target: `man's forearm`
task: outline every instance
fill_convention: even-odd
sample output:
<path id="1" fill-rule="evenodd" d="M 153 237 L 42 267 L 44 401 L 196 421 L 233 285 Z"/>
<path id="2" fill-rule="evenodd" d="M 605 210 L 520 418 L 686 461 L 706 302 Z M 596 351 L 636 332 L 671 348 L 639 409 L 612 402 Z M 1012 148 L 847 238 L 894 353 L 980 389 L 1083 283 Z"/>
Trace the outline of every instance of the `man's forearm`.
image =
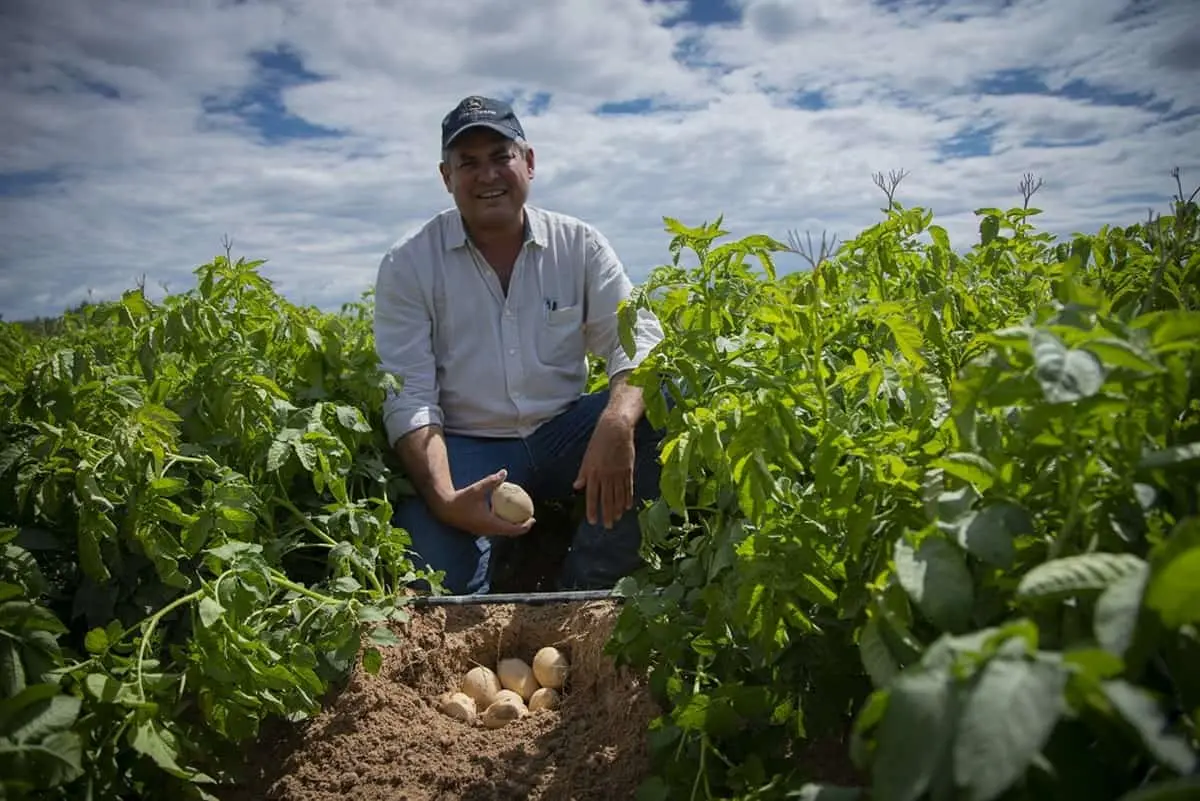
<path id="1" fill-rule="evenodd" d="M 616 419 L 632 428 L 636 425 L 645 412 L 645 404 L 641 388 L 628 382 L 629 371 L 623 371 L 611 377 L 609 381 L 609 388 L 610 396 L 603 414 Z"/>
<path id="2" fill-rule="evenodd" d="M 442 427 L 435 425 L 429 425 L 415 430 L 401 437 L 395 444 L 395 450 L 403 465 L 407 475 L 416 490 L 434 512 L 450 500 L 455 491 L 449 467 L 447 450 Z"/>

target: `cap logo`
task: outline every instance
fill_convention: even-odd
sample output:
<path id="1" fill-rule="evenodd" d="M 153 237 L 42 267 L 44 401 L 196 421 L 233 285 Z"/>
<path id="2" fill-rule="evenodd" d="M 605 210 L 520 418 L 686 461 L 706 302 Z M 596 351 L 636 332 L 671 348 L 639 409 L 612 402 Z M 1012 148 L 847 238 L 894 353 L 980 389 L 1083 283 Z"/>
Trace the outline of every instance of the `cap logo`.
<path id="1" fill-rule="evenodd" d="M 463 106 L 464 110 L 472 113 L 481 111 L 483 108 L 483 103 L 478 97 L 470 97 L 464 101 Z"/>

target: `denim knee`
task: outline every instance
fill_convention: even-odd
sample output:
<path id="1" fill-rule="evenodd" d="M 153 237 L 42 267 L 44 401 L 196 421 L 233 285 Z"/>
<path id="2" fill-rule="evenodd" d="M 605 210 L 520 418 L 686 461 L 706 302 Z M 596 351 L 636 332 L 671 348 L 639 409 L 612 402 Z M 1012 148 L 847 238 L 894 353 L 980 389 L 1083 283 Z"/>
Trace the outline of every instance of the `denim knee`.
<path id="1" fill-rule="evenodd" d="M 413 496 L 402 503 L 393 518 L 393 525 L 408 532 L 411 542 L 408 554 L 416 570 L 443 571 L 444 575 L 441 582 L 445 590 L 453 594 L 487 593 L 490 588 L 491 560 L 491 544 L 487 537 L 478 537 L 443 524 L 432 516 L 423 500 Z M 429 583 L 423 580 L 413 583 L 413 590 L 430 591 Z"/>

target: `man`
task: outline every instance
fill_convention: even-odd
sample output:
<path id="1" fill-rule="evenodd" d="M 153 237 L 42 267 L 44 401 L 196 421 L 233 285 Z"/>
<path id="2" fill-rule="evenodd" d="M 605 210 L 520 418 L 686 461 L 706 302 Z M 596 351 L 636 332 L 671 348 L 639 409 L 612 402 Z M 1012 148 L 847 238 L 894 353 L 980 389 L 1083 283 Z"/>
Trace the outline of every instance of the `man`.
<path id="1" fill-rule="evenodd" d="M 643 312 L 637 321 L 635 357 L 629 359 L 619 343 L 616 310 L 633 286 L 607 240 L 590 224 L 526 204 L 534 173 L 535 155 L 511 106 L 495 99 L 473 96 L 463 99 L 442 121 L 441 177 L 455 204 L 394 245 L 381 261 L 376 288 L 375 337 L 382 368 L 403 380 L 403 389 L 387 399 L 383 413 L 388 436 L 418 494 L 398 507 L 394 524 L 409 531 L 417 564 L 444 572 L 443 585 L 453 593 L 487 593 L 491 586 L 493 538 L 527 534 L 534 521 L 512 526 L 491 512 L 490 492 L 506 479 L 524 487 L 537 503 L 584 493 L 586 518 L 574 533 L 559 584 L 563 588 L 607 588 L 640 565 L 638 512 L 643 501 L 659 494 L 658 436 L 646 421 L 640 389 L 626 384 L 627 374 L 663 336 L 657 319 Z M 604 392 L 585 394 L 588 352 L 606 359 L 610 388 Z"/>

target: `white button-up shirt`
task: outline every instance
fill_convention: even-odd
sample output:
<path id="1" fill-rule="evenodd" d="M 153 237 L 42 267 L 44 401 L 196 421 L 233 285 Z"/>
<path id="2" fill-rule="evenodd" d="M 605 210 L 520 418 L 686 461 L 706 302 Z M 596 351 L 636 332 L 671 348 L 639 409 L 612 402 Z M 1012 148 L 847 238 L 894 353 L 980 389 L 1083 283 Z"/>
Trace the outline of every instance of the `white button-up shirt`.
<path id="1" fill-rule="evenodd" d="M 636 354 L 627 358 L 618 338 L 617 306 L 632 290 L 632 283 L 610 244 L 593 226 L 570 216 L 526 205 L 526 240 L 514 266 L 506 296 L 494 271 L 468 239 L 457 208 L 444 211 L 391 247 L 380 263 L 376 286 L 374 332 L 382 369 L 402 379 L 403 390 L 386 398 L 383 414 L 390 445 L 412 430 L 435 423 L 447 432 L 492 437 L 527 436 L 581 395 L 586 389 L 589 353 L 605 358 L 608 377 L 636 366 L 663 337 L 659 322 L 652 314 L 640 309 L 635 335 Z"/>

